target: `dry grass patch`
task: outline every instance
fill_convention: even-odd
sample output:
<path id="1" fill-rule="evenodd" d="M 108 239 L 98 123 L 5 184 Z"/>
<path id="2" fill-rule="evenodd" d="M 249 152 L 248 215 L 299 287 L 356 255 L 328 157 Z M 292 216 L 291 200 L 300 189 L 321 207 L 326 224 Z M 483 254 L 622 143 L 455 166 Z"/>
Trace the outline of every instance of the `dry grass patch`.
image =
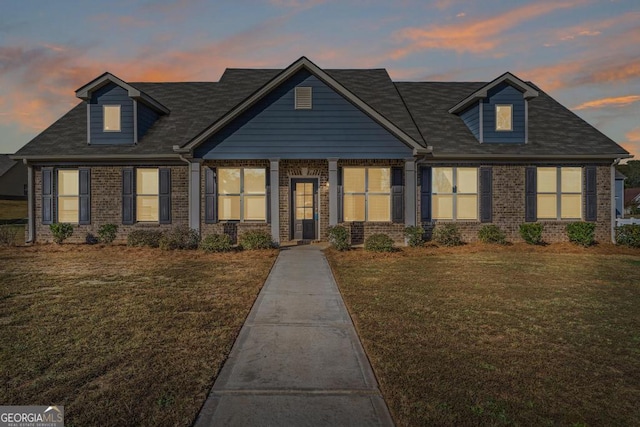
<path id="1" fill-rule="evenodd" d="M 28 213 L 27 200 L 8 200 L 0 199 L 0 219 L 19 219 L 26 218 Z"/>
<path id="2" fill-rule="evenodd" d="M 345 253 L 327 252 L 342 293 L 353 317 L 393 415 L 399 425 L 640 425 L 640 251 L 605 245 L 586 249 L 562 244 L 538 248 L 517 245 L 499 247 L 477 244 L 458 248 L 407 248 L 398 253 L 381 255 L 357 250 Z"/>
<path id="3" fill-rule="evenodd" d="M 57 404 L 65 406 L 66 425 L 111 425 L 186 426 L 192 423 L 207 395 L 277 255 L 275 250 L 209 255 L 192 251 L 169 252 L 138 248 L 43 245 L 30 247 L 0 249 L 0 321 L 2 325 L 2 347 L 0 351 L 0 401 L 4 404 Z"/>

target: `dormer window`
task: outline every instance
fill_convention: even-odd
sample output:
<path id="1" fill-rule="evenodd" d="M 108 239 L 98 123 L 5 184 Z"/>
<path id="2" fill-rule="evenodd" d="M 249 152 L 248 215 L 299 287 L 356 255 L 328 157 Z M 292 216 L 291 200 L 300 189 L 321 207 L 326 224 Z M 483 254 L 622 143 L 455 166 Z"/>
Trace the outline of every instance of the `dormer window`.
<path id="1" fill-rule="evenodd" d="M 295 109 L 312 109 L 312 87 L 301 87 L 295 87 Z"/>
<path id="2" fill-rule="evenodd" d="M 496 131 L 513 131 L 513 113 L 513 105 L 496 105 Z"/>
<path id="3" fill-rule="evenodd" d="M 121 109 L 120 105 L 103 105 L 103 130 L 106 132 L 121 132 Z"/>

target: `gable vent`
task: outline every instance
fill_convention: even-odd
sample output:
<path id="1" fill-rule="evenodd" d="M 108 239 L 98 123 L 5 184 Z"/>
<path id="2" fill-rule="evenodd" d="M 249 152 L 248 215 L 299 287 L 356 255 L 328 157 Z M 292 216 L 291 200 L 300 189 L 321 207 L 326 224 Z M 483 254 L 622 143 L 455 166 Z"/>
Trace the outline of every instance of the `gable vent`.
<path id="1" fill-rule="evenodd" d="M 295 109 L 312 109 L 312 87 L 295 87 Z"/>

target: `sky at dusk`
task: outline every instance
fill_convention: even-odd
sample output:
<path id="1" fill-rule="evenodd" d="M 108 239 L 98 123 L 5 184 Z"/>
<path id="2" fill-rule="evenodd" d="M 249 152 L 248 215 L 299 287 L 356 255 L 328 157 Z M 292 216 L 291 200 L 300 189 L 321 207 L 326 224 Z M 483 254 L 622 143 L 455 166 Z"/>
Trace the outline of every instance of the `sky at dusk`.
<path id="1" fill-rule="evenodd" d="M 79 102 L 74 91 L 107 70 L 126 81 L 217 81 L 226 67 L 284 68 L 304 54 L 322 68 L 386 68 L 394 80 L 417 81 L 489 81 L 507 71 L 534 83 L 639 158 L 640 154 L 640 0 L 474 1 L 441 0 L 437 1 L 310 0 L 220 1 L 188 0 L 136 1 L 82 1 L 0 0 L 0 153 L 13 153 Z"/>

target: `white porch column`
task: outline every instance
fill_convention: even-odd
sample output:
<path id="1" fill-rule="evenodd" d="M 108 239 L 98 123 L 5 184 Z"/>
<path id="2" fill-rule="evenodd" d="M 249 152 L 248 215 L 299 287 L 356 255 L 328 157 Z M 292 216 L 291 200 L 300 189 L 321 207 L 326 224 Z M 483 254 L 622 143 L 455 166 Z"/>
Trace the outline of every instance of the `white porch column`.
<path id="1" fill-rule="evenodd" d="M 200 185 L 201 177 L 200 173 L 201 169 L 201 164 L 197 160 L 189 164 L 189 190 L 188 194 L 189 214 L 188 216 L 189 220 L 189 227 L 198 231 L 200 230 L 200 212 L 201 208 Z"/>
<path id="2" fill-rule="evenodd" d="M 269 207 L 271 215 L 271 228 L 272 240 L 277 243 L 280 243 L 279 228 L 279 224 L 280 218 L 279 213 L 279 159 L 270 159 L 270 205 Z"/>
<path id="3" fill-rule="evenodd" d="M 334 226 L 338 224 L 338 168 L 337 164 L 338 160 L 337 158 L 328 158 L 329 170 L 329 225 Z"/>
<path id="4" fill-rule="evenodd" d="M 405 206 L 404 212 L 405 214 L 405 226 L 416 226 L 416 211 L 417 185 L 416 164 L 415 159 L 412 158 L 405 161 L 405 186 L 404 190 Z"/>

